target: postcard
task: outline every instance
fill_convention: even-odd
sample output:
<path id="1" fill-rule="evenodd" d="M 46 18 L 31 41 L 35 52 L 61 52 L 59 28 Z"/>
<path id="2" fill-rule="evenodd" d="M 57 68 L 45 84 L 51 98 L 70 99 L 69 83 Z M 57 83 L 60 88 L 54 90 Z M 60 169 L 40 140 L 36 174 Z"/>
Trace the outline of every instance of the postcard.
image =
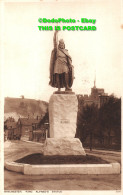
<path id="1" fill-rule="evenodd" d="M 22 1 L 2 0 L 0 3 L 1 14 L 0 31 L 1 52 L 0 56 L 1 60 L 0 67 L 0 86 L 1 90 L 0 101 L 0 110 L 1 122 L 0 130 L 1 136 L 0 159 L 1 163 L 0 189 L 2 195 L 19 194 L 81 194 L 85 195 L 90 194 L 121 194 L 122 189 L 121 176 L 122 178 L 121 161 L 122 136 L 121 129 L 121 107 L 122 85 L 123 72 L 122 71 L 122 44 L 123 16 L 122 1 L 99 0 L 54 0 L 48 1 L 42 0 Z"/>

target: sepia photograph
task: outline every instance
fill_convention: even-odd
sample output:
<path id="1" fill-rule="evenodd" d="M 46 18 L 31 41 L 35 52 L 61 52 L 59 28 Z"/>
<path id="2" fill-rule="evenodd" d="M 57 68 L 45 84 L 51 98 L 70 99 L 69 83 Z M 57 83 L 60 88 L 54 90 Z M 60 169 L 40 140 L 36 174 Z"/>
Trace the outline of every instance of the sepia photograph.
<path id="1" fill-rule="evenodd" d="M 122 145 L 121 120 L 121 108 L 122 86 L 123 71 L 122 70 L 122 55 L 123 12 L 123 6 L 122 1 L 118 0 L 50 0 L 21 1 L 2 0 L 0 5 L 1 11 L 1 69 L 0 76 L 1 94 L 0 98 L 1 110 L 1 146 L 0 150 L 1 154 L 1 195 L 6 195 L 18 193 L 27 194 L 77 194 L 109 194 L 113 195 L 117 193 L 122 194 L 122 184 L 121 179 L 122 175 L 121 158 Z"/>

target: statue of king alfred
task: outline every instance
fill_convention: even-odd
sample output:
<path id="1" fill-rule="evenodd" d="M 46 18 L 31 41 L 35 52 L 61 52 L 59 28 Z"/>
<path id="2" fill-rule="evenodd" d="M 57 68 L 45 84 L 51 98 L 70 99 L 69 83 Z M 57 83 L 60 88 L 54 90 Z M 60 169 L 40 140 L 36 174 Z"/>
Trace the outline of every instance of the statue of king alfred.
<path id="1" fill-rule="evenodd" d="M 71 87 L 73 83 L 74 75 L 74 68 L 72 64 L 72 59 L 70 55 L 69 54 L 67 49 L 65 49 L 65 44 L 63 40 L 64 39 L 60 39 L 58 44 L 57 40 L 58 31 L 55 31 L 53 41 L 54 45 L 54 49 L 52 50 L 50 64 L 50 81 L 49 83 L 52 87 L 57 88 L 58 88 L 58 92 L 59 90 L 60 92 L 61 88 L 65 88 L 65 91 L 72 91 Z"/>

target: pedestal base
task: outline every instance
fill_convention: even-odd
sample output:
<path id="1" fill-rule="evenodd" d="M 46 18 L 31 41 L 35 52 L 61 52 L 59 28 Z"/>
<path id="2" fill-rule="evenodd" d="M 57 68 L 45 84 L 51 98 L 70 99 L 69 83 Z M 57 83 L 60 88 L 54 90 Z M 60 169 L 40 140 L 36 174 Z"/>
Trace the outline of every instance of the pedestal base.
<path id="1" fill-rule="evenodd" d="M 78 138 L 47 138 L 45 144 L 43 154 L 46 155 L 86 155 L 86 154 L 82 145 L 82 144 Z"/>

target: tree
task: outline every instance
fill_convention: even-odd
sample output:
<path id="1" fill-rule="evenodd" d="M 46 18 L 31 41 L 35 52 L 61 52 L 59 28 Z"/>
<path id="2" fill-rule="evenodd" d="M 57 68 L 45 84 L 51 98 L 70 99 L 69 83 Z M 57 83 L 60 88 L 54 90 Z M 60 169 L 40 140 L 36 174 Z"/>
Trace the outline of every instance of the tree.
<path id="1" fill-rule="evenodd" d="M 102 136 L 105 134 L 108 136 L 108 145 L 110 146 L 112 144 L 111 141 L 111 134 L 113 133 L 115 136 L 115 140 L 119 145 L 120 147 L 121 143 L 121 99 L 119 99 L 113 96 L 110 96 L 108 101 L 100 108 L 99 113 L 99 118 L 100 128 Z"/>
<path id="2" fill-rule="evenodd" d="M 78 114 L 77 121 L 77 128 L 76 137 L 80 138 L 81 142 L 84 143 L 87 139 L 89 136 L 90 140 L 90 149 L 92 149 L 92 144 L 94 139 L 97 139 L 98 141 L 98 147 L 103 147 L 114 148 L 120 149 L 121 147 L 121 99 L 115 97 L 111 95 L 108 100 L 108 101 L 103 104 L 101 108 L 98 109 L 95 104 L 84 106 L 84 102 L 80 101 L 79 104 Z M 112 144 L 112 143 L 116 145 L 114 147 Z M 104 141 L 106 138 L 106 142 Z M 106 143 L 107 142 L 108 140 L 108 144 Z M 113 143 L 112 141 L 113 139 Z"/>
<path id="3" fill-rule="evenodd" d="M 82 142 L 84 142 L 89 135 L 90 139 L 90 150 L 92 150 L 92 145 L 94 133 L 96 130 L 96 126 L 98 119 L 98 107 L 94 104 L 90 105 L 83 106 L 83 110 L 79 111 L 78 115 L 77 126 L 77 132 L 79 137 Z"/>

